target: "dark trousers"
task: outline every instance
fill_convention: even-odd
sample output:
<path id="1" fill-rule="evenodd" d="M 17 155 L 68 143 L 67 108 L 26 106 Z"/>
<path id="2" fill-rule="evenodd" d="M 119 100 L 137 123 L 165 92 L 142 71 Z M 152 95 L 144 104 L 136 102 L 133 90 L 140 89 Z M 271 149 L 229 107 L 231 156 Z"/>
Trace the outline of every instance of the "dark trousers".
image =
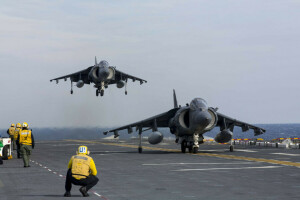
<path id="1" fill-rule="evenodd" d="M 17 141 L 16 146 L 17 144 L 17 157 L 20 158 L 21 158 L 20 151 L 20 145 Z"/>
<path id="2" fill-rule="evenodd" d="M 91 175 L 83 179 L 78 180 L 72 176 L 71 169 L 69 169 L 67 173 L 65 185 L 65 190 L 68 192 L 70 192 L 72 187 L 72 184 L 82 186 L 86 186 L 86 190 L 88 191 L 89 190 L 97 184 L 99 180 L 96 176 Z"/>

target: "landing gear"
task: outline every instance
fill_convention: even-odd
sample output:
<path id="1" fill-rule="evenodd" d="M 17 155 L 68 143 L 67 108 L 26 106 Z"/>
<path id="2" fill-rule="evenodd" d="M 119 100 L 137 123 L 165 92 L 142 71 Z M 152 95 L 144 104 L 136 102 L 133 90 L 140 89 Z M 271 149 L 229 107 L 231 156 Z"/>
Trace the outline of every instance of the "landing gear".
<path id="1" fill-rule="evenodd" d="M 73 82 L 71 80 L 71 91 L 70 92 L 72 96 L 73 93 Z"/>
<path id="2" fill-rule="evenodd" d="M 188 148 L 190 154 L 191 153 L 193 152 L 193 145 L 191 143 Z"/>
<path id="3" fill-rule="evenodd" d="M 181 152 L 184 153 L 186 152 L 186 142 L 184 141 L 182 141 L 181 146 Z"/>
<path id="4" fill-rule="evenodd" d="M 127 95 L 127 78 L 125 81 L 125 95 Z"/>
<path id="5" fill-rule="evenodd" d="M 142 147 L 138 147 L 138 152 L 141 153 L 142 153 Z"/>
<path id="6" fill-rule="evenodd" d="M 193 150 L 194 155 L 195 154 L 198 153 L 198 147 L 194 147 Z"/>
<path id="7" fill-rule="evenodd" d="M 96 92 L 96 96 L 99 96 L 99 93 L 101 97 L 102 96 L 104 95 L 104 90 L 97 89 Z"/>
<path id="8" fill-rule="evenodd" d="M 234 148 L 234 143 L 232 139 L 231 139 L 229 148 L 230 152 L 233 152 Z"/>
<path id="9" fill-rule="evenodd" d="M 142 129 L 140 129 L 139 132 L 139 143 L 138 152 L 141 153 L 142 153 L 142 138 L 141 133 L 142 135 Z"/>

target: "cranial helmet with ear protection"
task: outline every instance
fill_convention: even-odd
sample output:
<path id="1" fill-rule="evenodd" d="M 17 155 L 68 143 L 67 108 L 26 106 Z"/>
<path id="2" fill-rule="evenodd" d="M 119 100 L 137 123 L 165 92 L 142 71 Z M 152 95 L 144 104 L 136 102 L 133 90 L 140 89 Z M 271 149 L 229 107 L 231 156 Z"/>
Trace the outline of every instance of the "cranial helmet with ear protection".
<path id="1" fill-rule="evenodd" d="M 88 148 L 87 146 L 79 146 L 78 151 L 75 153 L 80 154 L 82 154 L 89 155 L 90 151 L 89 153 Z"/>

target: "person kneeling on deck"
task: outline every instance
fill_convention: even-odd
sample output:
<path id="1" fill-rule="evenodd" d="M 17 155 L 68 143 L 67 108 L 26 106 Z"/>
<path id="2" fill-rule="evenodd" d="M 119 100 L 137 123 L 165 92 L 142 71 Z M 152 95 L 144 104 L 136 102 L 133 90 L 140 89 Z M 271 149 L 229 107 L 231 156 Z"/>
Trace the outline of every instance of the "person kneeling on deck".
<path id="1" fill-rule="evenodd" d="M 86 192 L 89 190 L 94 186 L 96 185 L 99 180 L 96 176 L 97 174 L 97 170 L 95 164 L 93 160 L 89 155 L 88 157 L 89 153 L 88 148 L 85 146 L 80 146 L 77 151 L 77 155 L 72 156 L 69 162 L 68 166 L 68 170 L 66 178 L 65 187 L 66 192 L 65 192 L 64 196 L 66 197 L 70 197 L 71 195 L 70 190 L 71 192 L 72 184 L 82 186 L 79 190 L 82 194 L 84 197 L 88 197 L 90 195 Z"/>

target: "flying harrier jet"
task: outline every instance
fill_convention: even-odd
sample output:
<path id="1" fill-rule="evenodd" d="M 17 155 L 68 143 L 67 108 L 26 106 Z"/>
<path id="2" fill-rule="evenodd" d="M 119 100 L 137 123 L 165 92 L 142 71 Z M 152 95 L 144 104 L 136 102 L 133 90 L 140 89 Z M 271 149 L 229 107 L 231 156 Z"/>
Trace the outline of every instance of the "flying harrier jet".
<path id="1" fill-rule="evenodd" d="M 204 99 L 200 98 L 196 98 L 191 101 L 191 103 L 183 107 L 178 106 L 175 91 L 173 89 L 174 108 L 168 111 L 141 121 L 120 127 L 115 129 L 104 132 L 105 135 L 110 132 L 114 132 L 115 138 L 119 136 L 118 131 L 125 129 L 127 129 L 128 133 L 132 133 L 132 128 L 135 127 L 139 132 L 139 145 L 138 152 L 142 153 L 141 138 L 142 132 L 153 129 L 148 139 L 149 144 L 157 144 L 161 142 L 163 138 L 163 133 L 158 132 L 158 128 L 163 128 L 168 127 L 171 133 L 176 136 L 175 142 L 181 144 L 181 149 L 182 153 L 185 153 L 187 148 L 190 153 L 196 153 L 198 150 L 199 144 L 203 143 L 204 138 L 203 134 L 211 130 L 216 126 L 220 127 L 220 132 L 215 136 L 215 141 L 219 143 L 226 143 L 232 140 L 234 126 L 238 126 L 241 127 L 243 132 L 253 129 L 255 136 L 265 133 L 265 129 L 240 121 L 229 117 L 218 112 L 217 113 L 217 108 L 209 107 Z M 231 143 L 230 147 L 230 151 L 233 151 L 233 146 Z"/>
<path id="2" fill-rule="evenodd" d="M 95 58 L 95 65 L 81 71 L 53 79 L 50 80 L 51 83 L 54 80 L 58 83 L 60 79 L 64 79 L 66 81 L 69 77 L 71 81 L 71 94 L 73 94 L 73 82 L 77 82 L 76 85 L 78 88 L 82 88 L 85 84 L 90 84 L 92 83 L 96 89 L 96 96 L 99 96 L 99 93 L 102 97 L 104 94 L 104 89 L 108 87 L 108 85 L 115 84 L 116 84 L 117 88 L 123 88 L 125 85 L 125 95 L 127 95 L 127 85 L 128 79 L 132 79 L 133 82 L 138 81 L 141 83 L 139 84 L 147 83 L 147 81 L 142 79 L 122 72 L 116 69 L 116 67 L 111 66 L 110 67 L 108 62 L 104 60 L 103 60 L 98 63 L 96 57 Z"/>

